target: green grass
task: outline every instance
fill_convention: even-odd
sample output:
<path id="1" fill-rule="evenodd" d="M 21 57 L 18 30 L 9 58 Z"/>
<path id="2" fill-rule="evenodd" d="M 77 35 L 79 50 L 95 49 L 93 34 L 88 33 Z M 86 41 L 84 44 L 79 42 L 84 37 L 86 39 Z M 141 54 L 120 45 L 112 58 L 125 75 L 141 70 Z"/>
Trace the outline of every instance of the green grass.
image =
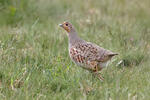
<path id="1" fill-rule="evenodd" d="M 75 1 L 67 0 L 0 0 L 0 100 L 45 100 L 98 100 L 150 100 L 150 94 L 150 46 L 150 0 L 145 0 L 140 1 L 138 0 L 73 0 Z M 104 77 L 104 81 L 102 82 L 96 78 L 92 77 L 92 74 L 75 65 L 70 59 L 68 53 L 68 41 L 66 33 L 64 30 L 58 27 L 59 24 L 66 20 L 71 22 L 77 30 L 80 37 L 84 39 L 95 43 L 103 47 L 119 53 L 119 56 L 114 57 L 114 58 L 107 68 L 101 71 L 102 76 Z M 86 93 L 88 89 L 91 89 L 90 93 Z"/>

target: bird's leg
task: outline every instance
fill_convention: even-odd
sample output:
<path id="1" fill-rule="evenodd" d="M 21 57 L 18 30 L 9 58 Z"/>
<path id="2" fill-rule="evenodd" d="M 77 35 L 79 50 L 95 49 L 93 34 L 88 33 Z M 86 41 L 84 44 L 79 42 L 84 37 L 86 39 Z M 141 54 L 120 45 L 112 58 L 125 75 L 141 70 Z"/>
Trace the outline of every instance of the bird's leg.
<path id="1" fill-rule="evenodd" d="M 98 79 L 103 81 L 105 79 L 97 72 L 102 69 L 98 69 L 98 62 L 94 61 L 92 61 L 91 64 L 94 74 L 94 75 L 98 77 Z"/>
<path id="2" fill-rule="evenodd" d="M 95 66 L 95 70 L 94 73 L 98 78 L 99 80 L 103 81 L 104 79 L 100 74 L 99 72 L 98 74 L 98 66 Z"/>

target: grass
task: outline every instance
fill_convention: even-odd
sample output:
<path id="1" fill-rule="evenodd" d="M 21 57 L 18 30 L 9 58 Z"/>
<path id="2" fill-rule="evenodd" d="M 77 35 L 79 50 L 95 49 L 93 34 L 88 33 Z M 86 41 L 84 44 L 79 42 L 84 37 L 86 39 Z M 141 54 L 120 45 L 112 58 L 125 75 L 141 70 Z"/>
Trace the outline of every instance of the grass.
<path id="1" fill-rule="evenodd" d="M 78 0 L 74 1 L 68 0 L 21 0 L 0 0 L 0 100 L 18 100 L 22 99 L 29 100 L 41 100 L 45 99 L 50 100 L 79 100 L 77 99 L 86 100 L 149 100 L 150 98 L 150 73 L 150 61 L 149 63 L 150 55 L 150 6 L 150 0 L 145 0 L 141 1 L 137 0 L 95 0 Z M 103 47 L 119 53 L 119 56 L 115 57 L 106 69 L 102 70 L 101 74 L 106 79 L 102 82 L 97 79 L 92 77 L 91 73 L 75 65 L 70 59 L 68 53 L 68 40 L 65 31 L 58 27 L 58 24 L 66 20 L 70 21 L 76 28 L 80 37 L 84 39 L 95 43 Z"/>

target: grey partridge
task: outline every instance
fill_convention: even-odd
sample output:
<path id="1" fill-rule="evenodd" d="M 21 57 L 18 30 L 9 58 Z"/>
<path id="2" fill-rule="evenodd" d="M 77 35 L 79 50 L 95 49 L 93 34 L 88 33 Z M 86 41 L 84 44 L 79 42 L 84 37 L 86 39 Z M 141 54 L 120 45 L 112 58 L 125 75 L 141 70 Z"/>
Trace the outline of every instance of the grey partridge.
<path id="1" fill-rule="evenodd" d="M 87 42 L 79 37 L 77 34 L 76 30 L 75 29 L 72 25 L 72 24 L 68 22 L 64 22 L 63 24 L 60 24 L 60 27 L 64 28 L 67 32 L 67 33 L 69 40 L 69 53 L 70 57 L 74 63 L 83 68 L 96 73 L 106 66 L 108 62 L 113 56 L 117 55 L 117 53 L 114 53 L 110 51 L 100 47 L 97 45 L 93 43 L 89 42 Z"/>

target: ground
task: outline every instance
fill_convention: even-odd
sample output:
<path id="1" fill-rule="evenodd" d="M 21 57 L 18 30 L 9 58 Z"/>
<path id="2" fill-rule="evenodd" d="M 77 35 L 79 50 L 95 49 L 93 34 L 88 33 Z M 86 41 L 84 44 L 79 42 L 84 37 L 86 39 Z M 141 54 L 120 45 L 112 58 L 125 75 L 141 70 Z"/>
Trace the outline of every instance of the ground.
<path id="1" fill-rule="evenodd" d="M 149 100 L 150 98 L 150 49 L 150 0 L 72 0 L 7 0 L 0 0 L 0 100 L 45 100 L 43 99 L 51 100 Z M 97 44 L 105 48 L 120 54 L 118 56 L 114 57 L 108 67 L 101 71 L 101 75 L 105 78 L 103 82 L 92 76 L 92 74 L 74 64 L 70 59 L 68 53 L 68 39 L 65 31 L 57 25 L 65 21 L 70 21 L 76 29 L 80 37 L 86 40 Z"/>

